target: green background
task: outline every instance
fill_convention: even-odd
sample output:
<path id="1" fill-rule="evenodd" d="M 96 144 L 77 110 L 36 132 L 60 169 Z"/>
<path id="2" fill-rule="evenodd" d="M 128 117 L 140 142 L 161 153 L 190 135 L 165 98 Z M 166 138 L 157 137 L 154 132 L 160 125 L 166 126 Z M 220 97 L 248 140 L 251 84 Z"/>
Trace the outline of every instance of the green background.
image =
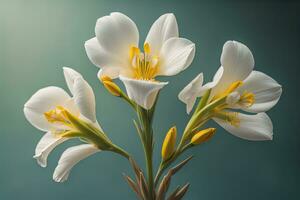
<path id="1" fill-rule="evenodd" d="M 177 98 L 178 92 L 193 78 L 200 72 L 204 72 L 206 81 L 210 80 L 220 64 L 219 59 L 223 42 L 232 39 L 246 43 L 253 52 L 256 62 L 256 69 L 265 72 L 283 85 L 283 95 L 277 106 L 269 112 L 274 124 L 274 140 L 265 142 L 252 142 L 239 139 L 219 128 L 215 137 L 208 143 L 187 153 L 196 156 L 175 178 L 172 186 L 190 181 L 191 187 L 185 199 L 223 199 L 234 200 L 299 199 L 300 177 L 300 134 L 298 129 L 299 121 L 299 86 L 300 20 L 299 16 L 300 4 L 292 1 L 259 1 L 259 3 L 242 1 L 226 1 L 228 2 L 183 0 L 137 1 L 130 0 L 101 1 L 23 0 L 0 0 L 0 7 L 0 139 L 0 200 L 28 199 L 33 200 L 92 199 L 111 200 L 136 198 L 122 178 L 121 172 L 132 173 L 127 161 L 116 155 L 106 152 L 95 155 L 83 161 L 74 168 L 68 181 L 62 184 L 55 183 L 52 179 L 52 174 L 60 155 L 66 147 L 77 144 L 77 141 L 68 142 L 60 146 L 50 155 L 48 168 L 40 168 L 32 157 L 36 144 L 42 135 L 25 120 L 23 113 L 23 105 L 32 94 L 41 87 L 54 85 L 66 88 L 62 72 L 62 66 L 69 66 L 81 72 L 94 89 L 97 101 L 97 116 L 102 126 L 112 140 L 136 156 L 138 162 L 143 166 L 143 152 L 131 121 L 135 116 L 125 103 L 107 93 L 96 77 L 97 68 L 92 65 L 85 54 L 84 42 L 94 36 L 94 26 L 97 19 L 114 11 L 120 11 L 131 17 L 139 28 L 141 41 L 145 38 L 150 26 L 161 14 L 172 11 L 176 15 L 181 35 L 195 42 L 197 46 L 196 54 L 193 64 L 185 71 L 177 76 L 164 78 L 171 83 L 161 92 L 154 125 L 156 141 L 155 156 L 155 165 L 159 162 L 161 142 L 168 128 L 175 124 L 181 132 L 188 119 L 184 106 Z"/>

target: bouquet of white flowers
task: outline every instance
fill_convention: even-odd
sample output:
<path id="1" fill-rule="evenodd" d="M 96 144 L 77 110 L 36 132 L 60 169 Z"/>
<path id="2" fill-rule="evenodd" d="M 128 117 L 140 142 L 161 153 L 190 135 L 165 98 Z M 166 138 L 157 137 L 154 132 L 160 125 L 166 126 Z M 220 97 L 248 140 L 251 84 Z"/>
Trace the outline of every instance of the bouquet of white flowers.
<path id="1" fill-rule="evenodd" d="M 195 44 L 187 39 L 179 37 L 177 21 L 173 14 L 165 14 L 158 18 L 151 27 L 143 46 L 143 51 L 139 47 L 139 32 L 134 22 L 128 17 L 121 13 L 113 13 L 98 19 L 95 28 L 95 37 L 85 42 L 87 55 L 93 64 L 100 68 L 98 77 L 106 89 L 114 96 L 118 97 L 128 103 L 137 114 L 137 118 L 134 123 L 144 149 L 146 165 L 146 174 L 138 165 L 130 154 L 111 140 L 108 135 L 101 127 L 96 118 L 95 105 L 95 97 L 92 89 L 81 74 L 70 68 L 63 67 L 65 79 L 71 95 L 59 87 L 50 86 L 39 90 L 27 101 L 24 107 L 24 112 L 27 119 L 32 125 L 45 133 L 37 145 L 34 157 L 42 167 L 46 167 L 48 155 L 56 146 L 69 139 L 78 138 L 84 143 L 70 148 L 63 153 L 53 174 L 53 179 L 57 182 L 63 182 L 67 179 L 73 166 L 81 160 L 95 153 L 106 151 L 114 152 L 126 158 L 132 166 L 135 175 L 134 179 L 124 174 L 125 179 L 140 200 L 175 200 L 182 199 L 189 187 L 189 183 L 168 192 L 171 179 L 193 156 L 187 158 L 176 165 L 172 166 L 179 156 L 188 149 L 193 148 L 209 140 L 216 133 L 216 128 L 202 128 L 209 120 L 213 120 L 230 133 L 238 137 L 249 140 L 272 140 L 273 130 L 272 122 L 265 112 L 273 107 L 278 101 L 282 92 L 281 86 L 274 80 L 262 72 L 254 71 L 254 58 L 248 47 L 238 41 L 228 41 L 224 44 L 221 56 L 221 65 L 211 82 L 203 84 L 203 73 L 198 74 L 178 95 L 179 99 L 186 104 L 186 111 L 191 117 L 182 134 L 178 134 L 175 125 L 167 132 L 161 148 L 161 162 L 156 173 L 153 167 L 153 157 L 154 137 L 152 124 L 159 92 L 169 82 L 160 82 L 156 77 L 175 75 L 184 70 L 191 64 L 195 54 Z M 117 77 L 125 84 L 126 92 L 122 90 L 114 81 Z"/>

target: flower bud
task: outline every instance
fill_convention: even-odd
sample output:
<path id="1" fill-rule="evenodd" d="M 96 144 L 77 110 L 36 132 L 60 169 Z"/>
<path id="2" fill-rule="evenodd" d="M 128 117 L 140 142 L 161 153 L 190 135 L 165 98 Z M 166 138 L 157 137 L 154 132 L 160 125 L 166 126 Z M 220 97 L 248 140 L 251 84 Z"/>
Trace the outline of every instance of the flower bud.
<path id="1" fill-rule="evenodd" d="M 166 135 L 166 136 L 163 143 L 162 148 L 161 154 L 164 161 L 171 157 L 174 152 L 175 148 L 177 132 L 177 130 L 175 126 L 171 128 Z"/>
<path id="2" fill-rule="evenodd" d="M 108 76 L 101 76 L 100 80 L 101 82 L 105 81 L 109 81 L 112 82 L 112 79 Z"/>
<path id="3" fill-rule="evenodd" d="M 104 86 L 112 95 L 117 96 L 121 96 L 121 90 L 118 85 L 113 82 L 112 81 L 109 77 L 105 77 L 101 78 L 101 80 Z"/>
<path id="4" fill-rule="evenodd" d="M 209 129 L 205 129 L 198 132 L 192 137 L 191 142 L 192 144 L 197 145 L 207 141 L 213 136 L 216 131 L 216 128 L 207 128 Z"/>

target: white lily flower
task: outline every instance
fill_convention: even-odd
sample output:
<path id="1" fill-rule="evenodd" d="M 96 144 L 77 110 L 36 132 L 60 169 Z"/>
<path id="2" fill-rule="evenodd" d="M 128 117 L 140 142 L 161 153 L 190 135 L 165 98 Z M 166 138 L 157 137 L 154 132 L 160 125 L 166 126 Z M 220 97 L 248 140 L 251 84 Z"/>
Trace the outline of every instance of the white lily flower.
<path id="1" fill-rule="evenodd" d="M 199 75 L 180 92 L 179 97 L 180 100 L 187 104 L 187 112 L 189 113 L 194 105 L 197 97 L 201 97 L 207 89 L 211 89 L 209 102 L 219 98 L 227 96 L 225 105 L 217 110 L 214 119 L 221 126 L 234 135 L 244 139 L 253 140 L 272 140 L 273 130 L 272 123 L 268 116 L 264 113 L 273 107 L 278 101 L 282 92 L 281 86 L 275 80 L 263 73 L 258 71 L 253 71 L 254 65 L 254 59 L 252 54 L 248 47 L 241 43 L 234 41 L 229 41 L 224 44 L 221 59 L 221 66 L 215 75 L 212 82 L 202 85 L 203 81 L 203 74 Z M 259 114 L 253 115 L 246 115 L 232 110 L 240 109 L 244 111 Z"/>
<path id="2" fill-rule="evenodd" d="M 56 167 L 53 175 L 53 179 L 57 182 L 63 182 L 67 180 L 70 172 L 71 168 L 75 165 L 80 161 L 91 155 L 101 151 L 101 150 L 95 147 L 94 145 L 90 144 L 82 144 L 75 146 L 71 147 L 64 151 L 59 160 L 57 167 Z"/>
<path id="3" fill-rule="evenodd" d="M 51 86 L 39 90 L 28 100 L 24 106 L 24 113 L 28 121 L 35 127 L 46 132 L 39 142 L 35 150 L 34 158 L 36 158 L 39 165 L 46 168 L 47 162 L 47 158 L 50 152 L 59 144 L 69 139 L 62 136 L 64 133 L 77 131 L 67 119 L 62 112 L 66 110 L 73 115 L 80 119 L 90 123 L 101 130 L 101 128 L 96 120 L 95 107 L 95 99 L 93 91 L 89 84 L 87 83 L 79 73 L 72 69 L 64 67 L 64 74 L 68 87 L 72 94 L 72 97 L 64 90 L 58 87 Z M 64 180 L 68 177 L 66 175 L 61 179 L 59 174 L 68 174 L 72 167 L 77 163 L 78 159 L 81 159 L 91 154 L 91 152 L 96 152 L 94 149 L 100 150 L 93 145 L 93 151 L 87 150 L 81 151 L 74 151 L 71 157 L 67 158 L 67 153 L 62 155 L 65 156 L 60 159 L 69 161 L 64 163 L 64 167 L 57 167 L 55 174 L 55 180 Z M 79 150 L 83 146 L 78 146 Z"/>
<path id="4" fill-rule="evenodd" d="M 195 51 L 195 44 L 185 38 L 179 38 L 178 28 L 175 16 L 172 14 L 164 14 L 155 21 L 148 34 L 144 44 L 144 54 L 139 50 L 139 32 L 134 22 L 128 17 L 121 13 L 114 12 L 107 16 L 102 17 L 97 20 L 95 29 L 96 37 L 85 42 L 85 48 L 88 56 L 92 63 L 101 68 L 98 74 L 99 78 L 103 76 L 108 76 L 111 78 L 120 78 L 123 82 L 126 88 L 128 96 L 138 104 L 146 109 L 150 109 L 153 105 L 159 90 L 165 86 L 168 82 L 160 82 L 154 79 L 158 76 L 171 76 L 177 74 L 188 67 L 191 63 L 194 57 Z"/>

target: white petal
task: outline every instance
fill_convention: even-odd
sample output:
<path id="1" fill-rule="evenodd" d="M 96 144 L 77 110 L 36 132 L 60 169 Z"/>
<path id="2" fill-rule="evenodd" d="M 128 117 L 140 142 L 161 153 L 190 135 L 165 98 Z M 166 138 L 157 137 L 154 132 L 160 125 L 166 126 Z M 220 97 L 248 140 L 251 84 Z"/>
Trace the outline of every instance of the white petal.
<path id="1" fill-rule="evenodd" d="M 224 68 L 223 76 L 222 77 L 219 84 L 216 86 L 215 91 L 214 93 L 218 93 L 223 91 L 232 83 L 236 81 L 242 81 L 249 76 L 249 75 L 252 71 L 254 67 L 254 59 L 252 54 L 249 48 L 243 44 L 239 42 L 233 41 L 228 41 L 224 44 L 221 59 L 221 64 Z"/>
<path id="2" fill-rule="evenodd" d="M 154 55 L 159 55 L 160 50 L 165 41 L 166 41 L 170 38 L 179 36 L 177 22 L 175 17 L 173 13 L 169 13 L 161 16 L 154 22 L 150 29 L 146 38 L 145 43 L 149 43 L 151 50 L 152 51 Z"/>
<path id="3" fill-rule="evenodd" d="M 67 180 L 70 172 L 73 167 L 80 161 L 93 154 L 100 151 L 100 150 L 93 145 L 91 144 L 84 144 L 75 146 L 69 148 L 65 151 L 63 153 L 54 172 L 53 176 L 53 180 L 57 182 L 63 182 Z"/>
<path id="4" fill-rule="evenodd" d="M 234 80 L 244 80 L 252 71 L 254 67 L 254 59 L 252 54 L 249 48 L 245 45 L 239 42 L 235 41 L 228 41 L 224 44 L 221 59 L 221 64 L 224 68 L 226 74 L 227 72 L 229 76 L 230 74 Z"/>
<path id="5" fill-rule="evenodd" d="M 178 96 L 180 100 L 187 104 L 187 113 L 189 114 L 196 101 L 196 98 L 199 97 L 203 96 L 206 91 L 216 86 L 219 82 L 222 76 L 223 71 L 223 67 L 220 67 L 214 76 L 213 81 L 211 82 L 209 82 L 204 85 L 202 85 L 203 83 L 203 75 L 202 73 L 200 74 L 193 80 L 180 92 L 179 96 Z"/>
<path id="6" fill-rule="evenodd" d="M 92 122 L 96 122 L 95 103 L 95 98 L 94 93 L 91 87 L 82 77 L 79 77 L 74 80 L 74 84 L 73 88 L 74 92 L 73 95 L 75 103 L 79 110 L 82 115 L 86 118 L 92 121 Z"/>
<path id="7" fill-rule="evenodd" d="M 161 50 L 159 58 L 160 58 L 160 66 L 159 70 L 158 75 L 164 75 L 169 76 L 177 74 L 182 71 L 186 69 L 191 63 L 193 60 L 195 53 L 195 44 L 193 43 L 189 40 L 182 38 L 171 38 L 165 42 L 162 47 Z"/>
<path id="8" fill-rule="evenodd" d="M 24 112 L 25 116 L 30 123 L 35 127 L 41 130 L 46 131 L 53 129 L 55 126 L 47 121 L 45 117 L 44 118 L 44 113 L 55 108 L 57 106 L 62 106 L 70 102 L 71 99 L 69 95 L 62 89 L 57 87 L 51 86 L 39 90 L 25 103 L 24 108 Z"/>
<path id="9" fill-rule="evenodd" d="M 197 98 L 202 87 L 203 81 L 203 73 L 201 73 L 195 77 L 179 94 L 178 97 L 180 100 L 186 104 L 186 112 L 189 114 L 193 107 L 196 101 L 196 97 Z"/>
<path id="10" fill-rule="evenodd" d="M 155 101 L 157 95 L 160 89 L 162 89 L 169 82 L 157 82 L 140 80 L 132 79 L 120 76 L 120 80 L 124 83 L 129 98 L 136 102 L 139 105 L 146 109 L 150 109 L 153 105 Z"/>
<path id="11" fill-rule="evenodd" d="M 282 91 L 281 85 L 278 84 L 275 80 L 263 73 L 258 71 L 253 71 L 247 79 L 245 79 L 244 83 L 239 90 L 241 94 L 244 91 L 250 92 L 254 93 L 255 97 L 255 102 L 251 107 L 243 109 L 245 110 L 245 111 L 258 113 L 259 112 L 264 112 L 272 108 L 278 101 L 281 95 Z"/>
<path id="12" fill-rule="evenodd" d="M 132 71 L 130 70 L 125 69 L 125 70 L 118 67 L 104 67 L 106 68 L 102 68 L 98 71 L 97 76 L 100 80 L 102 78 L 100 77 L 107 76 L 113 79 L 118 78 L 120 74 L 127 77 L 128 76 L 132 76 Z"/>
<path id="13" fill-rule="evenodd" d="M 108 76 L 112 78 L 116 78 L 118 75 L 120 71 L 125 70 L 128 66 L 128 57 L 121 57 L 121 56 L 117 54 L 111 53 L 105 50 L 100 46 L 96 37 L 93 38 L 85 42 L 85 47 L 87 55 L 93 64 L 101 68 L 102 72 L 102 75 L 104 75 Z M 113 74 L 110 72 L 114 72 Z"/>
<path id="14" fill-rule="evenodd" d="M 201 93 L 200 92 L 199 96 L 202 96 L 206 90 L 214 88 L 220 81 L 223 75 L 224 70 L 225 69 L 221 66 L 217 71 L 214 76 L 213 79 L 213 81 L 209 82 L 202 86 Z"/>
<path id="15" fill-rule="evenodd" d="M 134 22 L 128 17 L 121 13 L 115 12 L 107 16 L 102 17 L 98 19 L 96 24 L 95 31 L 99 44 L 106 52 L 110 54 L 115 55 L 122 59 L 129 59 L 129 51 L 131 46 L 138 46 L 139 35 L 138 30 Z"/>
<path id="16" fill-rule="evenodd" d="M 35 153 L 34 157 L 37 161 L 40 166 L 45 167 L 47 166 L 47 158 L 51 151 L 58 145 L 67 140 L 67 138 L 64 138 L 56 136 L 52 133 L 51 132 L 47 132 L 40 140 L 37 145 L 35 151 Z"/>
<path id="17" fill-rule="evenodd" d="M 238 117 L 240 120 L 240 125 L 237 127 L 230 125 L 229 123 L 219 119 L 214 119 L 217 123 L 229 132 L 234 135 L 243 139 L 255 141 L 268 140 L 272 140 L 273 136 L 273 127 L 271 119 L 270 119 L 266 113 L 259 113 L 255 115 L 248 115 L 240 113 L 239 112 Z"/>
<path id="18" fill-rule="evenodd" d="M 76 71 L 71 68 L 67 67 L 63 67 L 64 76 L 68 87 L 72 94 L 73 94 L 73 92 L 74 80 L 79 77 L 82 77 L 82 75 Z"/>

